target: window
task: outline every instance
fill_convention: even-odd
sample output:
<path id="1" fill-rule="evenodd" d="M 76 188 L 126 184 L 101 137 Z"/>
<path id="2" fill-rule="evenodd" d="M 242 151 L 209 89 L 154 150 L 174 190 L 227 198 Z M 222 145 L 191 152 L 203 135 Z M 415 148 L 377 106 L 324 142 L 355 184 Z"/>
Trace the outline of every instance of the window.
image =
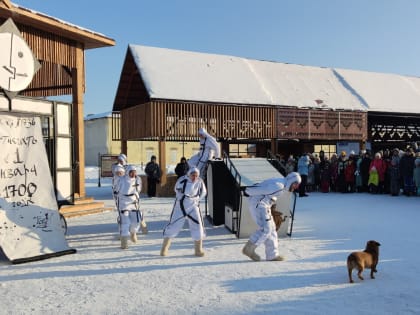
<path id="1" fill-rule="evenodd" d="M 177 164 L 178 159 L 177 157 L 178 153 L 178 149 L 174 148 L 171 148 L 170 151 L 170 155 L 169 159 L 170 159 L 169 163 L 172 164 Z"/>
<path id="2" fill-rule="evenodd" d="M 324 151 L 326 157 L 331 158 L 332 154 L 335 154 L 336 152 L 336 145 L 324 144 L 320 144 L 322 145 L 314 145 L 314 153 L 316 153 L 319 157 L 319 152 L 322 151 Z"/>
<path id="3" fill-rule="evenodd" d="M 255 157 L 255 154 L 256 148 L 255 144 L 229 144 L 229 153 L 230 157 L 245 157 L 243 158 L 250 157 Z"/>
<path id="4" fill-rule="evenodd" d="M 151 160 L 151 156 L 154 155 L 155 155 L 153 149 L 154 148 L 146 148 L 146 163 L 150 161 Z"/>

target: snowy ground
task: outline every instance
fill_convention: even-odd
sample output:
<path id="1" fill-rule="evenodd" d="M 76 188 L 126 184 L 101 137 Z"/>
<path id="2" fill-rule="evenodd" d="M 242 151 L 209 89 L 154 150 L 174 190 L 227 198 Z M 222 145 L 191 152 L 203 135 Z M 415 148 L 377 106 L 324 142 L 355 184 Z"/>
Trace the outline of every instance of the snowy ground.
<path id="1" fill-rule="evenodd" d="M 222 226 L 214 227 L 207 224 L 207 238 L 204 243 L 206 256 L 201 258 L 193 256 L 193 244 L 188 231 L 183 231 L 173 243 L 168 257 L 162 258 L 159 254 L 162 238 L 162 229 L 169 217 L 173 200 L 169 198 L 145 198 L 142 203 L 150 231 L 149 235 L 140 235 L 139 244 L 131 244 L 128 250 L 121 250 L 117 239 L 116 212 L 111 212 L 69 219 L 68 243 L 78 251 L 74 254 L 20 265 L 11 265 L 3 256 L 0 260 L 0 290 L 2 298 L 0 314 L 339 314 L 420 314 L 420 233 L 418 229 L 420 218 L 420 197 L 396 197 L 361 194 L 332 194 L 312 193 L 309 198 L 298 198 L 295 223 L 292 238 L 280 238 L 281 253 L 288 259 L 283 262 L 252 262 L 240 253 L 246 239 L 238 239 Z M 366 270 L 364 282 L 348 283 L 345 257 L 352 251 L 363 249 L 369 239 L 378 240 L 382 245 L 376 280 L 370 279 Z M 103 179 L 101 187 L 97 187 L 97 179 L 87 171 L 87 194 L 112 205 L 109 182 Z M 264 255 L 260 247 L 257 253 Z"/>

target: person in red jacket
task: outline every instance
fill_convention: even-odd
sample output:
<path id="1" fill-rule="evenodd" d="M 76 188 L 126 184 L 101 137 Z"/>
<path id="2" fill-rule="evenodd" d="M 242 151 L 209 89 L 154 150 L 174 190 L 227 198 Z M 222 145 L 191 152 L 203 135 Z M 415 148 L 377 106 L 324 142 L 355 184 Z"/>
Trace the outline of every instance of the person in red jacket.
<path id="1" fill-rule="evenodd" d="M 347 166 L 346 166 L 344 171 L 345 183 L 345 192 L 354 192 L 355 190 L 355 177 L 356 165 L 354 160 L 353 159 L 349 159 L 348 162 Z"/>
<path id="2" fill-rule="evenodd" d="M 370 171 L 374 166 L 378 172 L 379 178 L 378 193 L 384 193 L 385 175 L 387 167 L 386 163 L 382 158 L 381 154 L 379 152 L 375 154 L 375 158 L 371 161 L 369 169 Z"/>

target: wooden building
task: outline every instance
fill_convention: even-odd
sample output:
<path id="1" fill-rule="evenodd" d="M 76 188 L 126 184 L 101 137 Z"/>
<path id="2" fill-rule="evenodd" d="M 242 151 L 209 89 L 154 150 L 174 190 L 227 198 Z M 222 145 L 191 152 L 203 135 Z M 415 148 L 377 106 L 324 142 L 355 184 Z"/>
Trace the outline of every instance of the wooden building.
<path id="1" fill-rule="evenodd" d="M 8 0 L 0 0 L 0 24 L 3 24 L 6 20 L 11 19 L 32 51 L 40 66 L 28 87 L 22 91 L 13 95 L 13 99 L 6 93 L 0 95 L 3 103 L 7 96 L 10 102 L 9 111 L 19 111 L 12 105 L 29 100 L 41 100 L 35 114 L 41 115 L 45 126 L 45 140 L 50 161 L 51 171 L 57 188 L 61 181 L 71 181 L 66 183 L 67 191 L 63 198 L 73 201 L 87 199 L 85 188 L 84 163 L 84 143 L 83 98 L 85 90 L 85 50 L 111 46 L 115 45 L 115 41 L 103 35 L 74 25 L 29 9 L 13 4 Z M 67 104 L 60 102 L 48 102 L 48 96 L 72 95 L 72 104 Z M 60 129 L 61 125 L 57 124 L 60 119 L 68 128 Z"/>
<path id="2" fill-rule="evenodd" d="M 237 57 L 176 50 L 135 45 L 129 45 L 125 58 L 113 108 L 115 117 L 121 117 L 121 126 L 114 129 L 114 139 L 121 139 L 123 150 L 125 141 L 150 139 L 158 141 L 163 151 L 165 141 L 198 141 L 197 128 L 204 127 L 221 142 L 223 150 L 228 152 L 231 145 L 237 143 L 251 143 L 256 145 L 257 156 L 265 156 L 268 150 L 286 155 L 313 151 L 318 147 L 354 142 L 362 149 L 369 145 L 374 149 L 386 143 L 403 147 L 410 141 L 419 141 L 420 103 L 420 78 L 368 72 L 306 66 L 248 59 Z M 159 156 L 161 165 L 166 165 L 163 152 Z"/>
<path id="3" fill-rule="evenodd" d="M 151 139 L 158 140 L 163 151 L 165 141 L 198 141 L 197 131 L 200 127 L 204 127 L 221 142 L 223 150 L 229 152 L 229 145 L 237 143 L 255 144 L 257 156 L 265 156 L 268 149 L 272 152 L 298 153 L 309 150 L 309 146 L 315 142 L 336 141 L 341 140 L 363 142 L 367 141 L 367 110 L 360 102 L 342 83 L 332 69 L 293 65 L 233 57 L 133 45 L 129 45 L 125 59 L 113 108 L 115 117 L 121 117 L 121 128 L 115 130 L 115 138 L 121 139 L 123 143 L 130 140 Z M 163 152 L 159 156 L 161 165 L 166 165 Z"/>

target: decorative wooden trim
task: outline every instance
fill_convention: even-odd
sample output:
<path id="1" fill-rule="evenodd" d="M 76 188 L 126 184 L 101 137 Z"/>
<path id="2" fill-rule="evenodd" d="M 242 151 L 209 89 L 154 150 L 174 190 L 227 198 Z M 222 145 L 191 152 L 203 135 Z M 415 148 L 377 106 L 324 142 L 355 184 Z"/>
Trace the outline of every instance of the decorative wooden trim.
<path id="1" fill-rule="evenodd" d="M 367 138 L 367 112 L 353 112 L 335 111 L 315 110 L 291 108 L 279 108 L 277 111 L 277 138 L 282 139 L 317 140 L 350 140 L 365 141 Z"/>
<path id="2" fill-rule="evenodd" d="M 275 132 L 276 128 L 275 119 L 275 107 L 253 106 L 244 106 L 220 104 L 214 104 L 182 102 L 160 101 L 153 101 L 147 103 L 128 108 L 121 111 L 121 117 L 122 121 L 121 138 L 126 140 L 143 139 L 156 139 L 163 138 L 167 140 L 197 140 L 197 132 L 200 127 L 206 128 L 210 134 L 220 139 L 270 139 L 275 138 Z"/>
<path id="3" fill-rule="evenodd" d="M 386 143 L 384 142 L 399 143 L 407 143 L 420 141 L 420 115 L 393 115 L 389 113 L 371 113 L 369 116 L 369 140 L 372 142 Z"/>

